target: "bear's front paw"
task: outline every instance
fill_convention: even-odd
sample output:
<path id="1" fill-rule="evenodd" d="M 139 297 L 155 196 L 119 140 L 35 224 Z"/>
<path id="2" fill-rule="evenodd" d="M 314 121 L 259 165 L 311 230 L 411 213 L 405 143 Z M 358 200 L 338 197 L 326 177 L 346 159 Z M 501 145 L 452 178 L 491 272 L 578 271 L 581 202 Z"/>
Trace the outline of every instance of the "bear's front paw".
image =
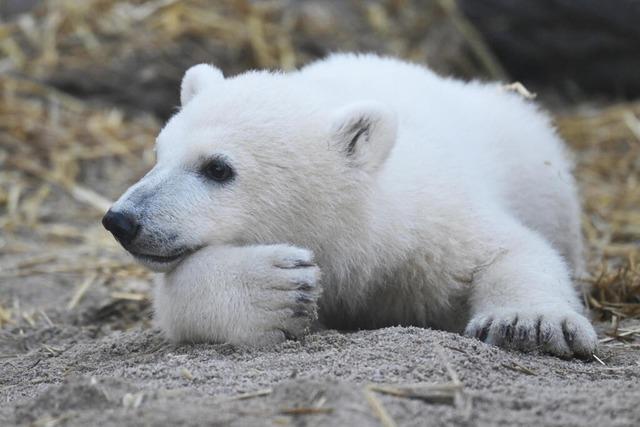
<path id="1" fill-rule="evenodd" d="M 285 245 L 273 245 L 261 248 L 260 255 L 256 259 L 250 260 L 255 269 L 257 285 L 250 293 L 251 302 L 256 316 L 254 325 L 257 330 L 256 344 L 262 345 L 280 342 L 286 339 L 297 339 L 308 333 L 313 323 L 317 318 L 317 301 L 322 291 L 319 284 L 320 274 L 320 269 L 314 264 L 312 251 Z"/>
<path id="2" fill-rule="evenodd" d="M 528 351 L 538 350 L 565 358 L 577 357 L 585 359 L 590 359 L 597 349 L 597 336 L 591 324 L 587 319 L 570 308 L 559 309 L 547 308 L 536 310 L 532 308 L 517 310 L 497 310 L 492 313 L 488 313 L 475 316 L 466 327 L 465 335 L 477 338 L 487 343 L 507 348 Z"/>

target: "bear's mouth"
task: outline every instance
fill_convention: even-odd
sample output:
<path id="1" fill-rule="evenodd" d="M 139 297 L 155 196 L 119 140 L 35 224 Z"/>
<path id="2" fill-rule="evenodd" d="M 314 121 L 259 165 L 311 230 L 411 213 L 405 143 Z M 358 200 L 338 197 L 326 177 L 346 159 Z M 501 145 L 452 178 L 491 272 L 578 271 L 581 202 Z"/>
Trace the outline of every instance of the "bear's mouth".
<path id="1" fill-rule="evenodd" d="M 152 271 L 165 272 L 173 268 L 179 261 L 197 250 L 194 248 L 182 248 L 171 253 L 164 255 L 151 254 L 147 253 L 141 253 L 129 251 L 134 258 L 141 264 L 152 270 Z"/>
<path id="2" fill-rule="evenodd" d="M 177 260 L 187 255 L 188 251 L 184 250 L 171 255 L 158 255 L 135 253 L 131 252 L 133 256 L 138 259 L 144 261 L 158 263 L 169 263 Z"/>

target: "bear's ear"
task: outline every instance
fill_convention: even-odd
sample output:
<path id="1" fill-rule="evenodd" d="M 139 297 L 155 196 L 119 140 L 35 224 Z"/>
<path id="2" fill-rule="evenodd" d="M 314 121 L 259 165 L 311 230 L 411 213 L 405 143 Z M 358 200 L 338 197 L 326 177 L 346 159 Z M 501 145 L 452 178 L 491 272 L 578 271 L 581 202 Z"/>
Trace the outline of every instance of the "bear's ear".
<path id="1" fill-rule="evenodd" d="M 199 64 L 193 66 L 186 71 L 182 80 L 180 99 L 183 107 L 199 92 L 204 88 L 217 81 L 224 79 L 222 72 L 217 68 L 208 64 Z"/>
<path id="2" fill-rule="evenodd" d="M 374 101 L 366 101 L 349 105 L 340 109 L 334 113 L 332 132 L 333 145 L 343 153 L 352 164 L 360 166 L 372 172 L 378 169 L 385 161 L 395 143 L 397 130 L 397 121 L 395 112 L 380 102 Z"/>

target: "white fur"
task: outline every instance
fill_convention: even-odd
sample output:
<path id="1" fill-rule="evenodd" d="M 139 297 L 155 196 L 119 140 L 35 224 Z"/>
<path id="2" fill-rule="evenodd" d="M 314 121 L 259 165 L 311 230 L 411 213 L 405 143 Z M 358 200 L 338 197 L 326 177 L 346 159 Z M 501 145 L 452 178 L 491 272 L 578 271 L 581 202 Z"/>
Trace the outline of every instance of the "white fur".
<path id="1" fill-rule="evenodd" d="M 336 328 L 372 328 L 401 324 L 461 331 L 494 344 L 528 350 L 536 347 L 556 355 L 589 357 L 596 349 L 596 334 L 584 316 L 570 274 L 583 268 L 579 204 L 565 148 L 547 119 L 534 105 L 494 84 L 466 83 L 437 76 L 423 67 L 376 56 L 335 55 L 292 73 L 251 72 L 223 80 L 215 73 L 197 71 L 198 85 L 191 84 L 193 69 L 187 72 L 183 86 L 183 108 L 166 125 L 157 140 L 158 165 L 113 206 L 137 212 L 143 230 L 140 247 L 169 252 L 177 247 L 204 248 L 183 260 L 157 285 L 155 305 L 158 324 L 173 340 L 222 341 L 254 345 L 276 342 L 288 335 L 299 337 L 315 318 L 311 309 L 307 317 L 281 315 L 281 305 L 291 312 L 291 295 L 316 301 L 319 274 L 306 274 L 311 265 L 301 269 L 314 292 L 291 286 L 290 271 L 272 267 L 283 251 L 311 250 L 322 273 L 322 296 L 318 302 L 321 323 Z M 211 155 L 223 155 L 237 172 L 233 181 L 222 185 L 208 182 L 198 174 L 198 165 Z M 175 264 L 152 268 L 171 270 Z"/>
<path id="2" fill-rule="evenodd" d="M 155 288 L 156 322 L 161 325 L 169 338 L 181 341 L 216 341 L 240 344 L 248 343 L 259 344 L 281 341 L 288 336 L 301 338 L 311 326 L 307 320 L 316 317 L 316 302 L 321 289 L 317 286 L 320 273 L 318 268 L 311 264 L 312 256 L 310 251 L 285 245 L 260 245 L 239 247 L 206 247 L 192 255 L 188 262 L 183 262 L 167 275 Z"/>
<path id="3" fill-rule="evenodd" d="M 181 85 L 181 94 L 180 92 L 181 105 L 184 106 L 199 92 L 203 91 L 205 87 L 218 81 L 220 81 L 224 78 L 222 73 L 219 69 L 207 64 L 199 64 L 192 67 L 186 72 Z"/>

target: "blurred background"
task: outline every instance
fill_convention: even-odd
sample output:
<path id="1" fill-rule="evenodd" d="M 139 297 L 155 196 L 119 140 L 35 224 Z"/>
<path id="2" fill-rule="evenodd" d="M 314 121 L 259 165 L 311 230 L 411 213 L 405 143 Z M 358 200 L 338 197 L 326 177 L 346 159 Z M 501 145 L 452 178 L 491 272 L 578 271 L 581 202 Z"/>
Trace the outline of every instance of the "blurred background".
<path id="1" fill-rule="evenodd" d="M 607 321 L 607 332 L 615 340 L 629 340 L 637 333 L 618 327 L 621 319 L 640 316 L 640 107 L 640 2 L 633 0 L 604 1 L 600 0 L 317 0 L 231 1 L 2 0 L 0 8 L 0 329 L 26 331 L 34 336 L 54 322 L 84 326 L 98 335 L 149 323 L 150 274 L 135 265 L 98 223 L 112 201 L 149 169 L 153 161 L 153 140 L 163 122 L 177 109 L 179 83 L 185 70 L 194 63 L 211 62 L 230 76 L 252 68 L 292 69 L 336 51 L 377 52 L 428 65 L 441 74 L 466 79 L 500 80 L 506 83 L 521 82 L 554 117 L 558 129 L 576 154 L 576 173 L 584 200 L 583 229 L 588 242 L 589 272 L 581 281 L 594 287 L 583 296 L 598 318 Z M 22 338 L 20 351 L 28 350 L 30 340 Z"/>

